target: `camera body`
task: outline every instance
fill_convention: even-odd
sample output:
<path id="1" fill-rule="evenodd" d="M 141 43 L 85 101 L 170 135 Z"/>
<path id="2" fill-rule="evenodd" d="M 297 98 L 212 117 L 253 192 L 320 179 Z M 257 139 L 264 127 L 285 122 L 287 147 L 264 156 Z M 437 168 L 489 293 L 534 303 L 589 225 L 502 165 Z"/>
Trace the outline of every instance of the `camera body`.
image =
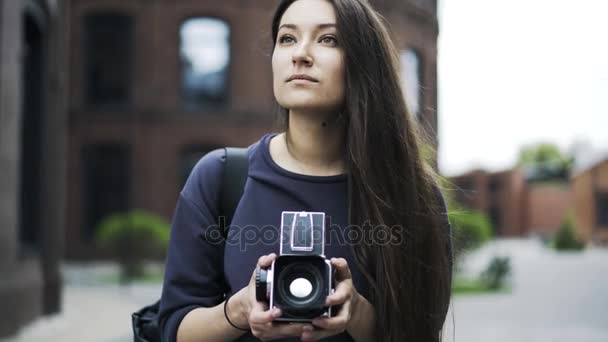
<path id="1" fill-rule="evenodd" d="M 283 211 L 281 217 L 281 237 L 280 254 L 268 269 L 259 269 L 256 273 L 256 297 L 258 301 L 267 301 L 270 308 L 276 307 L 282 309 L 282 315 L 275 321 L 292 322 L 309 322 L 320 316 L 331 317 L 331 308 L 325 305 L 326 297 L 335 291 L 335 272 L 330 262 L 324 255 L 325 216 L 323 212 L 303 212 Z"/>

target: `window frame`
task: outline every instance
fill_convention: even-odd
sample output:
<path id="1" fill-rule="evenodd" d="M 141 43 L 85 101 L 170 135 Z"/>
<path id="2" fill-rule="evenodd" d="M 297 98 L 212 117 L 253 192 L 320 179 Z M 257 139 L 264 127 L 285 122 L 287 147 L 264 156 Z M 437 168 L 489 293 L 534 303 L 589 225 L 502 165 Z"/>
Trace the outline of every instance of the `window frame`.
<path id="1" fill-rule="evenodd" d="M 181 19 L 177 27 L 176 33 L 177 39 L 176 38 L 177 45 L 176 49 L 177 53 L 177 107 L 187 113 L 214 113 L 223 112 L 230 109 L 232 102 L 232 71 L 234 56 L 235 57 L 233 39 L 234 39 L 233 26 L 228 18 L 216 15 L 206 14 L 202 14 L 190 15 Z M 224 93 L 222 102 L 217 104 L 209 103 L 204 103 L 190 106 L 186 97 L 186 89 L 184 79 L 184 64 L 181 57 L 181 53 L 183 44 L 182 31 L 185 24 L 192 20 L 198 19 L 206 19 L 219 22 L 225 25 L 227 29 L 227 52 L 228 60 L 225 68 Z"/>

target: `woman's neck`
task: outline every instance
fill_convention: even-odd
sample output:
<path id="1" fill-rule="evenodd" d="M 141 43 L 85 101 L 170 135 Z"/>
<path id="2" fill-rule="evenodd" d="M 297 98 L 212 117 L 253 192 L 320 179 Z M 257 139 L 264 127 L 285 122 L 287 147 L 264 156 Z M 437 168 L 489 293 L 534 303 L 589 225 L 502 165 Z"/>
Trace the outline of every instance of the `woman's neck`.
<path id="1" fill-rule="evenodd" d="M 307 174 L 333 175 L 344 173 L 345 128 L 343 122 L 339 120 L 337 113 L 324 114 L 316 113 L 304 113 L 292 110 L 289 115 L 289 130 L 283 135 L 286 155 L 294 163 L 292 166 Z"/>

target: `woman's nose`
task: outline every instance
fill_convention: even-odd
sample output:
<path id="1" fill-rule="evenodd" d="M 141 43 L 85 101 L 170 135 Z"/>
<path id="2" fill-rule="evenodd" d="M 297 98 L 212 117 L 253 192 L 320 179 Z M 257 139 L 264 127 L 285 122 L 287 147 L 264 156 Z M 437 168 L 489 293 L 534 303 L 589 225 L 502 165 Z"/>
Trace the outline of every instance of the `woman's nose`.
<path id="1" fill-rule="evenodd" d="M 312 58 L 310 54 L 309 47 L 310 46 L 306 43 L 301 43 L 296 46 L 293 52 L 292 59 L 293 63 L 296 64 L 312 64 Z"/>

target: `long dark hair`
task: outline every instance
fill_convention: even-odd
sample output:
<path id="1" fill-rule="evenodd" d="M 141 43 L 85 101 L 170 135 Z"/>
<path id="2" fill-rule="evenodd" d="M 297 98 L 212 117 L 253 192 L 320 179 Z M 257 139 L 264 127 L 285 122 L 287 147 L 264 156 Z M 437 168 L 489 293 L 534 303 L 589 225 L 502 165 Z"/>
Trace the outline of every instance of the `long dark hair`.
<path id="1" fill-rule="evenodd" d="M 329 0 L 335 8 L 339 43 L 345 53 L 346 93 L 343 111 L 346 122 L 346 149 L 345 161 L 348 178 L 348 192 L 349 224 L 362 230 L 383 228 L 388 235 L 398 239 L 398 243 L 384 244 L 362 242 L 353 245 L 353 252 L 359 268 L 370 284 L 370 298 L 376 313 L 376 336 L 383 341 L 439 341 L 450 298 L 451 273 L 450 244 L 447 222 L 440 211 L 442 199 L 437 186 L 436 174 L 420 154 L 421 135 L 407 110 L 400 83 L 398 55 L 382 18 L 366 0 Z M 273 46 L 276 42 L 280 20 L 287 8 L 297 0 L 282 0 L 276 9 L 272 24 Z"/>

